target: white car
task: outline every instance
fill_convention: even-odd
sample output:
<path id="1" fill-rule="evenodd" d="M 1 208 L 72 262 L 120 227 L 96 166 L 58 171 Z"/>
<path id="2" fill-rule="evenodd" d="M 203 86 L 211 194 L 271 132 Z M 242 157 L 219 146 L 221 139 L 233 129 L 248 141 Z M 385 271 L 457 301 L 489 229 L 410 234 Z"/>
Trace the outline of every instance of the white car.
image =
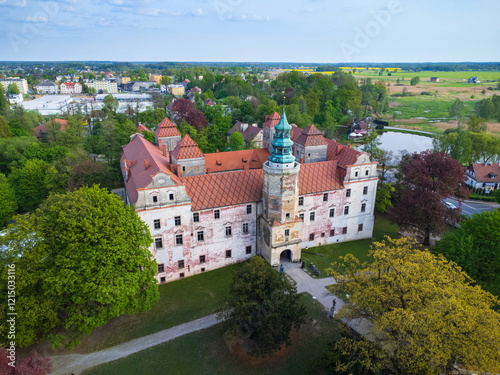
<path id="1" fill-rule="evenodd" d="M 445 206 L 446 204 L 447 208 L 452 209 L 456 209 L 457 207 L 453 204 L 449 202 L 445 202 Z"/>

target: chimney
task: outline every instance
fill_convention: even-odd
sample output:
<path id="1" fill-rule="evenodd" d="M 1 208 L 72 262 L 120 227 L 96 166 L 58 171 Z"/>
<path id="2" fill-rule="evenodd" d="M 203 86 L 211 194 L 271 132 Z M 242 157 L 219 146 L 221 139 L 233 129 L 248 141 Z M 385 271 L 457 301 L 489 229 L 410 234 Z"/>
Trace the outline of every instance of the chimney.
<path id="1" fill-rule="evenodd" d="M 243 165 L 243 170 L 246 171 L 244 170 L 249 170 L 249 165 L 250 164 L 246 163 Z"/>
<path id="2" fill-rule="evenodd" d="M 145 170 L 146 168 L 146 171 L 149 167 L 150 166 L 149 159 L 144 159 Z"/>
<path id="3" fill-rule="evenodd" d="M 301 158 L 300 160 L 300 164 L 304 164 L 304 158 Z"/>
<path id="4" fill-rule="evenodd" d="M 216 153 L 219 153 L 219 151 L 220 150 L 216 149 Z"/>
<path id="5" fill-rule="evenodd" d="M 162 145 L 163 156 L 167 157 L 165 156 L 167 156 L 166 145 Z"/>
<path id="6" fill-rule="evenodd" d="M 352 149 L 352 145 L 350 143 L 348 147 L 351 149 Z"/>
<path id="7" fill-rule="evenodd" d="M 178 177 L 182 177 L 181 172 L 181 166 L 179 165 L 177 165 L 177 173 L 176 173 Z"/>
<path id="8" fill-rule="evenodd" d="M 171 164 L 172 160 L 172 151 L 169 151 L 168 155 L 169 153 L 169 161 Z"/>
<path id="9" fill-rule="evenodd" d="M 159 137 L 158 140 L 158 146 L 161 150 L 163 145 L 163 144 L 161 139 Z"/>

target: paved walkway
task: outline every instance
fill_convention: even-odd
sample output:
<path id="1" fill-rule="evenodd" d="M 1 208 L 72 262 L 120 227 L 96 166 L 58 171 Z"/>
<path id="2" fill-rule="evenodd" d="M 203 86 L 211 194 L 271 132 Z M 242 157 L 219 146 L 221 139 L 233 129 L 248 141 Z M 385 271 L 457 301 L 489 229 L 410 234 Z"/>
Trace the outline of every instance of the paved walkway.
<path id="1" fill-rule="evenodd" d="M 184 335 L 210 327 L 218 323 L 216 315 L 214 314 L 167 329 L 148 336 L 142 337 L 111 348 L 88 354 L 73 354 L 51 357 L 53 368 L 52 375 L 63 375 L 80 374 L 83 370 L 108 362 L 121 358 L 171 340 Z"/>
<path id="2" fill-rule="evenodd" d="M 186 323 L 143 337 L 130 341 L 120 345 L 97 352 L 86 354 L 74 354 L 55 356 L 51 357 L 53 368 L 52 375 L 76 375 L 89 368 L 125 357 L 129 355 L 160 344 L 193 332 L 208 328 L 218 323 L 216 315 L 214 314 Z M 315 279 L 300 268 L 300 263 L 284 263 L 285 271 L 296 283 L 298 293 L 307 292 L 317 299 L 324 307 L 323 313 L 328 313 L 335 298 L 336 302 L 336 312 L 344 305 L 343 301 L 329 292 L 326 287 L 335 283 L 334 277 L 330 277 L 319 279 Z M 345 322 L 355 330 L 362 333 L 363 329 L 357 321 Z"/>

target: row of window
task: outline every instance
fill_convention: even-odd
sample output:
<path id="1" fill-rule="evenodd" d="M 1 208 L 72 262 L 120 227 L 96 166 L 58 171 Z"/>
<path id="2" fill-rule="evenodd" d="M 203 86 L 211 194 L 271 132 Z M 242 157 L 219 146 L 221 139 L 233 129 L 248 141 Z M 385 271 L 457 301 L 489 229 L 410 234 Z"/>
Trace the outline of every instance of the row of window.
<path id="1" fill-rule="evenodd" d="M 153 195 L 152 198 L 153 203 L 157 203 L 158 201 L 158 197 L 157 195 Z M 172 201 L 174 200 L 174 195 L 175 194 L 171 193 L 169 195 L 169 200 Z"/>
<path id="2" fill-rule="evenodd" d="M 309 236 L 309 240 L 312 241 L 315 239 L 315 233 L 311 233 Z M 330 231 L 330 235 L 328 236 L 332 237 L 336 235 L 335 233 L 335 229 L 331 229 Z M 359 224 L 358 227 L 358 231 L 363 231 L 363 224 Z M 347 227 L 343 227 L 342 230 L 342 234 L 347 234 Z M 325 233 L 323 233 L 322 232 L 321 237 L 325 237 Z"/>
<path id="3" fill-rule="evenodd" d="M 335 209 L 333 208 L 332 207 L 329 211 L 329 217 L 331 218 L 335 217 Z M 311 221 L 315 221 L 315 212 L 310 212 L 310 216 L 309 220 Z M 348 215 L 350 206 L 345 206 L 344 209 L 344 215 Z M 361 212 L 366 212 L 366 203 L 363 203 L 361 206 Z M 300 213 L 299 216 L 302 220 L 303 222 L 305 217 L 304 213 Z"/>
<path id="4" fill-rule="evenodd" d="M 365 170 L 365 176 L 369 176 L 369 170 L 367 170 L 369 169 Z M 359 176 L 359 172 L 357 170 L 355 173 L 355 177 L 358 177 Z"/>
<path id="5" fill-rule="evenodd" d="M 298 200 L 298 204 L 299 206 L 303 206 L 304 202 L 304 197 L 299 197 Z M 329 198 L 329 194 L 328 193 L 324 193 L 323 196 L 323 202 L 327 202 Z M 363 195 L 367 195 L 368 193 L 368 186 L 364 186 L 363 189 Z M 347 189 L 346 192 L 346 197 L 350 197 L 351 195 L 351 189 Z"/>
<path id="6" fill-rule="evenodd" d="M 164 273 L 165 269 L 164 264 L 158 264 L 157 267 L 157 273 Z M 199 258 L 199 263 L 202 264 L 206 263 L 206 255 L 200 255 Z M 184 269 L 185 265 L 184 260 L 179 260 L 178 263 L 178 269 Z M 226 249 L 225 254 L 226 259 L 231 258 L 232 256 L 232 250 L 227 250 Z M 246 246 L 245 251 L 247 255 L 251 254 L 252 252 L 252 246 Z"/>

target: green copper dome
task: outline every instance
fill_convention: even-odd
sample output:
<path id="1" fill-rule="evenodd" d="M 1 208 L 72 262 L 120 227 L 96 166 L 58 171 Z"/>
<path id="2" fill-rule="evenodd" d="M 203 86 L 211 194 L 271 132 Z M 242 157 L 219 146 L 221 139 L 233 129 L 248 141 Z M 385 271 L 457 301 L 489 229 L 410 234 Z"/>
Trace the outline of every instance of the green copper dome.
<path id="1" fill-rule="evenodd" d="M 275 127 L 275 131 L 274 138 L 272 143 L 273 149 L 272 153 L 269 157 L 269 161 L 275 163 L 279 163 L 283 164 L 288 163 L 292 163 L 295 161 L 295 157 L 293 156 L 292 151 L 293 142 L 291 139 L 291 131 L 292 127 L 288 123 L 285 112 L 284 107 L 283 108 L 283 112 L 279 122 Z"/>

